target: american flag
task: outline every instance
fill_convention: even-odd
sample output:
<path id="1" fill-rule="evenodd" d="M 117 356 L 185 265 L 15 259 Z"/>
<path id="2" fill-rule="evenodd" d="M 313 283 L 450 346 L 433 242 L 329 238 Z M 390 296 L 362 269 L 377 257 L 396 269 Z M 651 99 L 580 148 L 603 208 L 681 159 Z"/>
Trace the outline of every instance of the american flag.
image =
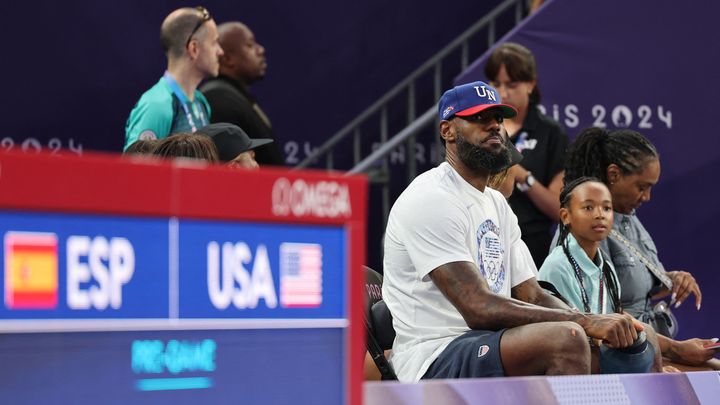
<path id="1" fill-rule="evenodd" d="M 319 307 L 322 302 L 322 247 L 318 244 L 288 243 L 281 243 L 280 248 L 280 302 L 282 307 Z"/>

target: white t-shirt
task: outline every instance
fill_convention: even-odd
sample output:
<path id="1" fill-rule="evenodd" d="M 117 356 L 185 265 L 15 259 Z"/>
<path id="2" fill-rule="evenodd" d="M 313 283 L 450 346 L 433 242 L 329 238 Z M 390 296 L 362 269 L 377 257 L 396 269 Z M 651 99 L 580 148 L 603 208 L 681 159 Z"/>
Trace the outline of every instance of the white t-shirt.
<path id="1" fill-rule="evenodd" d="M 444 163 L 417 177 L 398 198 L 390 213 L 385 237 L 383 297 L 393 316 L 393 324 L 396 334 L 391 362 L 400 381 L 418 381 L 433 362 L 453 339 L 470 330 L 459 312 L 430 279 L 429 273 L 443 264 L 460 261 L 474 262 L 494 293 L 511 296 L 511 288 L 535 276 L 538 273 L 527 247 L 520 239 L 521 233 L 515 216 L 504 197 L 498 191 L 488 188 L 481 192 L 465 181 L 448 163 Z"/>

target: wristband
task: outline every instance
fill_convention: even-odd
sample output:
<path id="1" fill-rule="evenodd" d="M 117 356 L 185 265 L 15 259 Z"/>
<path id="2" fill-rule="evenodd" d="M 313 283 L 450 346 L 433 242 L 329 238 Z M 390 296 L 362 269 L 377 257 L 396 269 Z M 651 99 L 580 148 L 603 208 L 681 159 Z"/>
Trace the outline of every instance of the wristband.
<path id="1" fill-rule="evenodd" d="M 528 172 L 528 176 L 526 178 L 525 183 L 516 183 L 516 187 L 519 191 L 524 193 L 528 191 L 534 185 L 536 180 L 535 179 L 531 172 Z"/>

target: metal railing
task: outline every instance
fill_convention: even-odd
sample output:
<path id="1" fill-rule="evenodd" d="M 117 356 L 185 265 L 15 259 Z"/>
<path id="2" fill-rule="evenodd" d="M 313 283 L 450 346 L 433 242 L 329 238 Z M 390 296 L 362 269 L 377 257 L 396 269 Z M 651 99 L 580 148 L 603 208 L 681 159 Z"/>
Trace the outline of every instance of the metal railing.
<path id="1" fill-rule="evenodd" d="M 305 168 L 325 157 L 325 168 L 332 171 L 335 167 L 334 149 L 340 142 L 352 136 L 353 161 L 355 165 L 348 173 L 367 173 L 372 182 L 383 184 L 382 198 L 383 216 L 385 221 L 389 213 L 389 186 L 390 176 L 388 155 L 404 142 L 407 151 L 406 160 L 408 182 L 412 181 L 417 173 L 416 160 L 412 152 L 415 151 L 415 137 L 422 130 L 435 121 L 436 109 L 435 104 L 419 117 L 416 116 L 417 90 L 419 79 L 432 72 L 432 89 L 435 102 L 440 98 L 443 90 L 443 65 L 459 50 L 460 62 L 459 71 L 445 73 L 454 77 L 466 69 L 471 61 L 470 48 L 471 40 L 476 39 L 480 30 L 486 30 L 486 41 L 483 52 L 496 43 L 498 19 L 514 11 L 515 26 L 522 20 L 526 0 L 505 0 L 414 71 L 354 119 L 333 135 L 322 145 L 298 164 L 296 168 Z M 404 93 L 406 98 L 407 126 L 390 139 L 389 116 L 390 103 Z M 373 127 L 379 123 L 379 139 L 382 145 L 363 160 L 362 153 L 363 138 L 373 134 L 377 140 L 378 131 L 363 132 L 363 127 Z M 441 140 L 436 136 L 436 147 L 442 151 Z M 379 122 L 375 124 L 371 121 L 379 116 Z M 376 164 L 382 160 L 381 165 Z"/>

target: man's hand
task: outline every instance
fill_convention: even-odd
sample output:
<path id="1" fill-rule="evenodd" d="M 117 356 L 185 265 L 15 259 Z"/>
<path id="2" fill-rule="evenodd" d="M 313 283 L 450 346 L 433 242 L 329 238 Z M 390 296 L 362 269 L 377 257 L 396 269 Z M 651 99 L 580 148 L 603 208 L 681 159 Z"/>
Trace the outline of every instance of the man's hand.
<path id="1" fill-rule="evenodd" d="M 715 342 L 715 340 L 694 338 L 687 340 L 674 342 L 669 353 L 666 355 L 669 359 L 676 363 L 694 366 L 702 366 L 716 355 L 720 349 L 708 349 L 704 347 Z"/>
<path id="2" fill-rule="evenodd" d="M 642 323 L 638 321 L 628 314 L 606 314 L 602 315 L 584 314 L 578 314 L 579 318 L 576 322 L 581 325 L 589 337 L 601 340 L 607 344 L 610 348 L 623 348 L 632 345 L 638 337 L 638 333 L 644 329 Z"/>
<path id="3" fill-rule="evenodd" d="M 699 286 L 694 278 L 690 273 L 683 271 L 673 271 L 667 273 L 673 282 L 672 296 L 674 301 L 676 301 L 675 308 L 679 307 L 689 296 L 691 294 L 695 295 L 696 308 L 700 311 L 702 299 L 702 295 Z"/>

